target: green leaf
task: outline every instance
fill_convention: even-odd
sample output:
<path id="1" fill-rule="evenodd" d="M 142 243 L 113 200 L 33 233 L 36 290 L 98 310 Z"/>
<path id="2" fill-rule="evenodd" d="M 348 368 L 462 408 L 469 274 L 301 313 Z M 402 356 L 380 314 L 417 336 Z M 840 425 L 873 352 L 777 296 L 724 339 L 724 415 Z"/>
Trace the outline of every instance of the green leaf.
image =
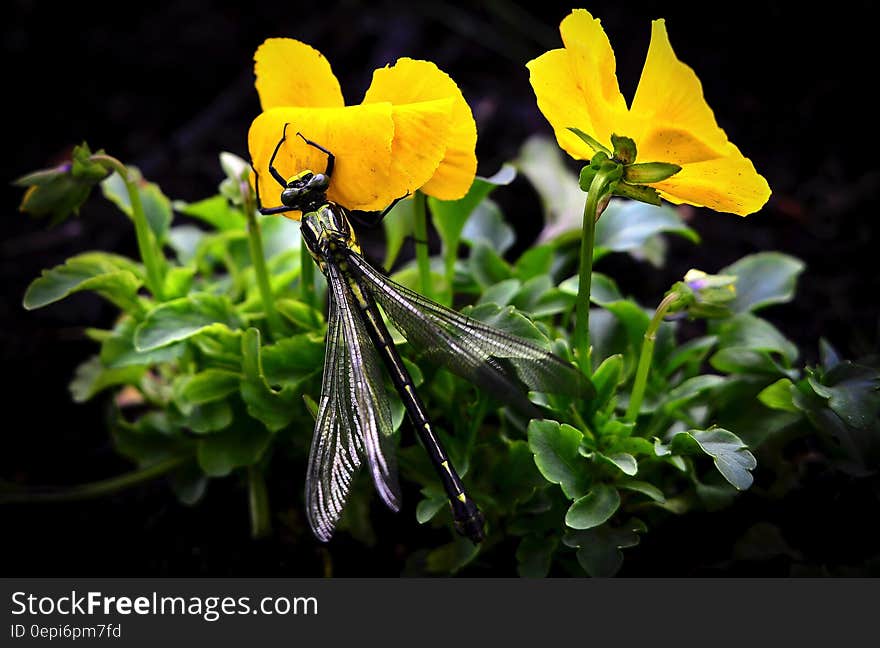
<path id="1" fill-rule="evenodd" d="M 777 353 L 790 362 L 796 360 L 798 353 L 797 347 L 791 342 L 777 329 L 767 321 L 749 313 L 742 313 L 724 322 L 720 330 L 718 344 L 721 349 L 739 347 L 755 350 Z"/>
<path id="2" fill-rule="evenodd" d="M 744 257 L 735 263 L 720 270 L 717 274 L 737 276 L 736 289 L 736 297 L 729 305 L 734 312 L 754 311 L 772 304 L 789 302 L 793 299 L 796 288 L 797 278 L 805 268 L 805 263 L 791 256 L 776 252 L 762 252 Z"/>
<path id="3" fill-rule="evenodd" d="M 242 368 L 244 376 L 240 386 L 241 394 L 250 415 L 261 422 L 270 430 L 274 432 L 286 426 L 297 414 L 298 396 L 293 388 L 287 387 L 279 391 L 273 390 L 269 385 L 263 372 L 260 343 L 260 329 L 249 328 L 241 338 Z"/>
<path id="4" fill-rule="evenodd" d="M 40 278 L 33 281 L 27 289 L 23 303 L 25 309 L 32 310 L 56 302 L 74 293 L 89 290 L 94 291 L 126 312 L 141 313 L 141 306 L 136 293 L 142 284 L 140 277 L 142 272 L 138 265 L 126 257 L 100 252 L 89 252 L 72 257 L 64 263 L 50 270 L 44 270 Z"/>
<path id="5" fill-rule="evenodd" d="M 679 235 L 695 243 L 700 241 L 696 232 L 684 224 L 676 210 L 668 206 L 659 207 L 635 201 L 612 200 L 596 224 L 594 255 L 594 259 L 600 258 L 611 251 L 636 253 L 647 244 L 652 237 L 662 233 L 671 233 Z"/>
<path id="6" fill-rule="evenodd" d="M 554 246 L 546 244 L 531 247 L 526 250 L 514 264 L 514 273 L 516 277 L 522 281 L 526 281 L 540 275 L 549 275 L 551 272 L 556 250 Z"/>
<path id="7" fill-rule="evenodd" d="M 758 398 L 763 404 L 772 409 L 797 413 L 799 409 L 794 403 L 792 393 L 794 385 L 788 378 L 782 378 L 772 384 L 764 389 L 758 394 Z"/>
<path id="8" fill-rule="evenodd" d="M 196 449 L 199 465 L 207 476 L 220 477 L 228 475 L 236 468 L 253 465 L 261 459 L 272 439 L 271 433 L 255 421 L 246 417 L 237 417 L 233 424 L 220 431 L 201 438 Z"/>
<path id="9" fill-rule="evenodd" d="M 849 425 L 855 428 L 866 429 L 877 422 L 880 415 L 880 370 L 846 361 L 841 361 L 826 373 L 820 383 L 814 378 L 810 377 L 810 383 L 816 393 L 828 400 L 828 406 Z"/>
<path id="10" fill-rule="evenodd" d="M 668 376 L 680 368 L 684 367 L 686 374 L 696 372 L 711 349 L 717 342 L 717 336 L 710 335 L 695 338 L 684 343 L 675 348 L 671 354 L 665 360 L 663 364 L 663 373 Z"/>
<path id="11" fill-rule="evenodd" d="M 709 430 L 691 430 L 677 433 L 670 443 L 670 449 L 677 454 L 692 454 L 698 452 L 702 452 L 712 457 L 716 467 L 725 479 L 733 486 L 739 490 L 745 490 L 751 486 L 753 479 L 750 471 L 758 465 L 755 458 L 740 438 L 731 432 L 722 428 L 714 428 Z"/>
<path id="12" fill-rule="evenodd" d="M 461 234 L 461 239 L 472 245 L 486 245 L 497 251 L 500 256 L 512 246 L 515 240 L 514 230 L 505 222 L 500 209 L 495 202 L 487 198 L 475 207 L 463 228 Z"/>
<path id="13" fill-rule="evenodd" d="M 624 452 L 620 452 L 606 455 L 598 452 L 595 454 L 606 462 L 614 466 L 628 476 L 634 476 L 638 471 L 638 464 L 636 458 L 631 454 Z"/>
<path id="14" fill-rule="evenodd" d="M 461 199 L 450 201 L 443 201 L 429 196 L 428 201 L 433 223 L 443 243 L 444 253 L 448 264 L 450 258 L 454 259 L 462 235 L 462 231 L 469 217 L 476 207 L 498 186 L 510 184 L 517 174 L 513 166 L 506 165 L 493 176 L 489 178 L 477 177 L 466 195 Z"/>
<path id="15" fill-rule="evenodd" d="M 189 267 L 170 267 L 166 273 L 163 288 L 163 295 L 166 300 L 174 299 L 186 296 L 192 286 L 194 276 L 196 272 L 195 268 Z"/>
<path id="16" fill-rule="evenodd" d="M 624 557 L 620 549 L 632 547 L 639 544 L 639 538 L 638 534 L 647 531 L 646 526 L 639 520 L 634 518 L 621 527 L 613 527 L 605 525 L 593 529 L 577 531 L 568 531 L 563 537 L 563 543 L 567 546 L 579 548 L 576 555 L 579 563 L 586 573 L 594 577 L 610 577 L 615 575 L 622 565 Z"/>
<path id="17" fill-rule="evenodd" d="M 115 446 L 119 453 L 142 466 L 148 465 L 193 452 L 194 441 L 183 433 L 179 425 L 171 420 L 167 411 L 150 411 L 133 422 L 126 421 L 116 410 L 111 420 L 111 429 Z"/>
<path id="18" fill-rule="evenodd" d="M 222 400 L 215 400 L 189 407 L 186 416 L 186 424 L 195 434 L 209 434 L 218 432 L 227 428 L 233 421 L 233 411 L 228 401 Z"/>
<path id="19" fill-rule="evenodd" d="M 178 376 L 173 383 L 173 389 L 174 399 L 183 412 L 188 414 L 194 406 L 221 399 L 238 390 L 241 375 L 236 372 L 220 369 L 210 368 L 198 373 Z"/>
<path id="20" fill-rule="evenodd" d="M 325 345 L 323 335 L 315 333 L 303 333 L 279 340 L 277 343 L 261 347 L 261 359 L 263 371 L 268 383 L 275 384 L 294 385 L 322 370 L 324 359 Z"/>
<path id="21" fill-rule="evenodd" d="M 183 345 L 171 345 L 145 352 L 138 351 L 134 345 L 134 335 L 138 322 L 132 318 L 124 317 L 116 326 L 110 334 L 102 341 L 100 355 L 102 363 L 109 368 L 116 368 L 135 365 L 153 365 L 161 363 L 174 361 L 182 355 L 185 349 Z"/>
<path id="22" fill-rule="evenodd" d="M 530 535 L 522 539 L 516 551 L 517 570 L 520 577 L 529 578 L 543 578 L 548 575 L 552 562 L 553 555 L 557 548 L 559 542 L 558 538 L 551 536 L 545 537 Z"/>
<path id="23" fill-rule="evenodd" d="M 464 308 L 461 312 L 467 316 L 511 334 L 537 343 L 541 346 L 547 347 L 547 338 L 528 318 L 511 306 L 499 307 L 494 304 L 482 304 L 477 306 Z"/>
<path id="24" fill-rule="evenodd" d="M 190 338 L 206 330 L 222 325 L 238 329 L 242 323 L 227 297 L 213 295 L 206 293 L 195 293 L 185 298 L 181 298 L 160 304 L 148 313 L 135 332 L 135 347 L 140 351 L 147 351 Z"/>
<path id="25" fill-rule="evenodd" d="M 146 220 L 156 239 L 160 244 L 165 241 L 172 218 L 172 209 L 170 201 L 162 192 L 157 184 L 145 181 L 136 167 L 128 166 L 127 170 L 130 182 L 134 183 L 137 188 Z M 103 192 L 106 198 L 112 202 L 131 219 L 133 215 L 129 194 L 125 182 L 118 173 L 115 173 L 101 183 Z"/>
<path id="26" fill-rule="evenodd" d="M 416 507 L 416 518 L 419 524 L 425 524 L 431 520 L 448 505 L 448 499 L 442 494 L 434 494 L 430 497 L 420 500 Z"/>
<path id="27" fill-rule="evenodd" d="M 282 316 L 299 328 L 309 331 L 320 328 L 323 324 L 323 317 L 320 312 L 303 302 L 292 299 L 277 299 L 275 302 L 277 309 Z"/>
<path id="28" fill-rule="evenodd" d="M 591 529 L 604 523 L 616 512 L 620 505 L 620 494 L 614 486 L 600 483 L 592 486 L 587 494 L 574 501 L 565 515 L 565 522 L 568 527 L 575 529 Z"/>
<path id="29" fill-rule="evenodd" d="M 718 375 L 707 374 L 705 375 L 699 375 L 684 381 L 679 385 L 667 392 L 663 398 L 662 403 L 663 407 L 667 411 L 678 409 L 695 399 L 716 388 L 726 382 L 726 378 Z"/>
<path id="30" fill-rule="evenodd" d="M 664 503 L 666 499 L 662 491 L 654 485 L 643 481 L 631 480 L 629 481 L 622 481 L 615 484 L 619 489 L 634 491 L 647 496 L 654 501 L 658 503 Z"/>
<path id="31" fill-rule="evenodd" d="M 196 461 L 191 460 L 169 474 L 169 482 L 172 489 L 180 502 L 187 506 L 192 506 L 198 503 L 201 499 L 206 491 L 209 480 L 202 471 Z"/>
<path id="32" fill-rule="evenodd" d="M 197 219 L 210 225 L 219 231 L 226 231 L 230 230 L 241 231 L 246 229 L 246 219 L 241 210 L 231 205 L 225 196 L 218 195 L 193 203 L 188 203 L 181 201 L 175 201 L 174 206 L 175 210 L 184 215 Z"/>
<path id="33" fill-rule="evenodd" d="M 88 401 L 97 394 L 106 389 L 120 385 L 138 385 L 145 372 L 145 368 L 141 366 L 136 366 L 116 368 L 108 368 L 104 366 L 98 356 L 94 356 L 77 367 L 73 380 L 69 387 L 74 402 L 80 403 Z"/>
<path id="34" fill-rule="evenodd" d="M 474 247 L 469 258 L 469 267 L 474 278 L 481 286 L 486 287 L 512 277 L 512 270 L 508 263 L 491 247 L 483 244 L 479 244 Z"/>
<path id="35" fill-rule="evenodd" d="M 386 250 L 383 267 L 387 269 L 392 268 L 407 237 L 412 235 L 415 216 L 414 208 L 415 200 L 400 200 L 382 221 L 386 241 Z"/>
<path id="36" fill-rule="evenodd" d="M 544 486 L 546 482 L 536 467 L 535 458 L 527 442 L 522 440 L 506 441 L 508 451 L 506 456 L 494 466 L 491 474 L 493 487 L 501 500 L 512 510 L 514 506 L 529 499 L 537 488 Z"/>
<path id="37" fill-rule="evenodd" d="M 534 187 L 543 205 L 544 227 L 539 237 L 539 241 L 549 241 L 571 232 L 582 230 L 582 215 L 584 207 L 584 195 L 578 184 L 578 178 L 567 166 L 560 149 L 555 140 L 542 136 L 531 136 L 523 145 L 515 162 L 518 169 Z"/>
<path id="38" fill-rule="evenodd" d="M 453 541 L 429 552 L 426 558 L 426 567 L 428 571 L 435 573 L 454 574 L 473 560 L 479 554 L 479 547 L 464 537 L 457 536 Z"/>
<path id="39" fill-rule="evenodd" d="M 194 260 L 199 246 L 205 238 L 206 234 L 202 229 L 192 225 L 181 225 L 170 228 L 168 235 L 168 244 L 174 251 L 177 256 L 178 261 L 182 264 L 188 264 Z"/>
<path id="40" fill-rule="evenodd" d="M 597 391 L 597 395 L 595 401 L 597 409 L 605 406 L 615 393 L 623 378 L 623 356 L 619 354 L 614 354 L 604 360 L 594 372 L 592 379 Z"/>
<path id="41" fill-rule="evenodd" d="M 479 298 L 476 305 L 489 304 L 494 304 L 501 307 L 508 305 L 521 289 L 522 283 L 517 279 L 507 279 L 488 287 Z"/>
<path id="42" fill-rule="evenodd" d="M 534 455 L 534 462 L 546 480 L 560 485 L 565 495 L 570 499 L 576 499 L 587 493 L 587 467 L 578 451 L 583 435 L 580 431 L 567 424 L 560 424 L 556 421 L 534 419 L 528 425 L 528 445 Z"/>

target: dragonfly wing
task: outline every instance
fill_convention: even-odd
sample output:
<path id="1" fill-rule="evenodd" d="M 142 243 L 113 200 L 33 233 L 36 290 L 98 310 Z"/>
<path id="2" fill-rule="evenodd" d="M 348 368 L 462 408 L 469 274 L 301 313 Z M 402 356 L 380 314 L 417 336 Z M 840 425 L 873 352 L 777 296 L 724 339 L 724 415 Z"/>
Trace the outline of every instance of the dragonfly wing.
<path id="1" fill-rule="evenodd" d="M 395 453 L 391 439 L 393 428 L 389 404 L 385 393 L 380 363 L 346 283 L 336 268 L 330 266 L 328 274 L 328 284 L 332 292 L 325 358 L 322 394 L 310 456 L 306 487 L 309 521 L 317 537 L 325 541 L 331 537 L 346 502 L 352 478 L 364 457 L 380 497 L 394 511 L 399 510 L 400 498 Z"/>
<path id="2" fill-rule="evenodd" d="M 372 295 L 395 325 L 418 350 L 434 361 L 470 381 L 489 390 L 502 400 L 532 416 L 535 410 L 523 395 L 529 390 L 583 397 L 592 397 L 592 385 L 580 371 L 551 352 L 529 341 L 468 317 L 434 302 L 394 282 L 381 274 L 356 253 L 350 253 L 351 264 L 364 279 Z"/>

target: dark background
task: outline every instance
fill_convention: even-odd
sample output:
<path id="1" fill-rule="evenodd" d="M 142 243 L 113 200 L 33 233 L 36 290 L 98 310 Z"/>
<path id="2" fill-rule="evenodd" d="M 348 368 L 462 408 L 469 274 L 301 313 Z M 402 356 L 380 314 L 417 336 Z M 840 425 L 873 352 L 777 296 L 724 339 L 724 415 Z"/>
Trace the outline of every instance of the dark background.
<path id="1" fill-rule="evenodd" d="M 195 200 L 212 194 L 222 176 L 216 156 L 223 149 L 245 156 L 247 127 L 259 111 L 252 75 L 252 53 L 267 36 L 289 36 L 308 42 L 328 56 L 349 103 L 358 103 L 375 69 L 402 56 L 432 59 L 457 81 L 474 110 L 479 132 L 479 173 L 489 175 L 515 154 L 527 135 L 550 132 L 535 104 L 524 62 L 561 44 L 556 27 L 571 7 L 553 2 L 422 3 L 296 2 L 55 3 L 15 0 L 5 3 L 2 31 L 4 132 L 1 180 L 5 235 L 0 239 L 3 425 L 0 434 L 0 479 L 25 484 L 63 485 L 118 475 L 129 468 L 115 453 L 103 425 L 105 400 L 75 406 L 66 389 L 75 367 L 94 351 L 82 327 L 111 325 L 113 309 L 84 294 L 39 311 L 25 313 L 20 304 L 27 285 L 41 271 L 82 250 L 105 249 L 136 255 L 134 234 L 126 219 L 96 196 L 79 217 L 52 229 L 17 212 L 21 191 L 8 185 L 13 178 L 64 159 L 72 146 L 84 140 L 138 167 L 173 199 Z M 875 155 L 877 110 L 869 94 L 876 81 L 877 13 L 870 2 L 836 2 L 824 13 L 789 3 L 591 3 L 587 8 L 602 21 L 615 49 L 622 90 L 631 99 L 643 62 L 653 18 L 665 17 L 677 56 L 696 69 L 721 126 L 768 180 L 775 193 L 762 212 L 747 219 L 691 209 L 692 224 L 704 239 L 700 248 L 673 241 L 668 267 L 662 273 L 627 259 L 602 261 L 626 291 L 651 304 L 690 266 L 714 271 L 747 253 L 775 248 L 806 260 L 797 300 L 767 313 L 798 344 L 807 363 L 816 359 L 818 337 L 824 336 L 850 358 L 877 351 L 880 334 L 876 245 L 880 175 Z M 299 539 L 297 511 L 302 474 L 270 474 L 277 534 L 259 544 L 249 540 L 245 491 L 232 479 L 212 482 L 204 503 L 192 509 L 179 506 L 162 483 L 151 484 L 102 500 L 64 505 L 0 507 L 0 573 L 7 575 L 320 575 L 324 549 Z M 821 469 L 784 501 L 771 502 L 744 495 L 729 512 L 675 519 L 648 534 L 639 548 L 628 550 L 624 575 L 763 575 L 876 573 L 877 541 L 869 521 L 877 519 L 877 499 L 859 483 Z M 402 572 L 406 541 L 432 533 L 415 528 L 412 497 L 401 516 L 375 512 L 383 540 L 373 552 L 337 539 L 332 551 L 338 575 L 394 575 Z M 772 523 L 791 552 L 773 559 L 747 560 L 736 552 L 735 541 L 757 522 Z M 540 227 L 539 202 L 524 180 L 496 195 L 503 204 L 516 205 L 517 229 L 525 239 Z M 472 574 L 513 574 L 513 564 L 477 566 Z"/>

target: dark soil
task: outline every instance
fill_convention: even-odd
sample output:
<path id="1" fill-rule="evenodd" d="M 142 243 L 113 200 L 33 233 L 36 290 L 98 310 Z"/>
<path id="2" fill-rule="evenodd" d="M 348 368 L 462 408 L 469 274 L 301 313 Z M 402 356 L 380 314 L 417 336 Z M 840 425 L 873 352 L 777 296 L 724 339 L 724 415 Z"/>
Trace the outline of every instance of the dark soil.
<path id="1" fill-rule="evenodd" d="M 110 326 L 114 310 L 96 299 L 82 295 L 33 313 L 20 305 L 26 287 L 41 271 L 82 250 L 101 249 L 137 255 L 132 229 L 124 218 L 97 197 L 87 204 L 80 217 L 53 228 L 16 212 L 21 191 L 7 184 L 16 177 L 66 158 L 72 146 L 84 140 L 138 166 L 172 198 L 195 200 L 211 194 L 222 176 L 216 156 L 223 149 L 245 156 L 247 127 L 259 110 L 252 77 L 252 53 L 267 36 L 292 36 L 312 44 L 329 57 L 349 102 L 358 102 L 373 70 L 403 55 L 433 60 L 458 81 L 478 121 L 480 174 L 491 175 L 532 133 L 550 131 L 535 105 L 523 63 L 560 43 L 556 26 L 569 9 L 554 3 L 486 3 L 492 10 L 450 3 L 208 3 L 47 3 L 13 0 L 5 5 L 2 33 L 6 154 L 0 175 L 7 231 L 0 245 L 4 425 L 0 442 L 0 479 L 23 484 L 65 485 L 113 476 L 131 467 L 115 453 L 104 426 L 106 400 L 73 405 L 66 387 L 76 366 L 94 351 L 83 328 Z M 806 362 L 815 362 L 820 335 L 852 358 L 879 350 L 877 239 L 880 172 L 875 153 L 876 10 L 870 2 L 837 2 L 825 14 L 786 3 L 593 3 L 587 7 L 601 19 L 613 42 L 624 93 L 634 93 L 653 18 L 666 16 L 672 42 L 680 58 L 696 69 L 721 125 L 769 181 L 775 193 L 764 211 L 747 219 L 699 210 L 689 211 L 703 245 L 672 242 L 668 267 L 662 272 L 624 258 L 602 261 L 626 291 L 651 304 L 691 266 L 713 271 L 749 252 L 777 249 L 807 261 L 797 300 L 767 313 L 799 346 Z M 186 509 L 158 482 L 100 500 L 69 504 L 3 507 L 0 574 L 30 576 L 213 575 L 321 575 L 328 553 L 303 534 L 298 501 L 303 476 L 281 462 L 269 476 L 278 533 L 257 544 L 249 538 L 245 490 L 234 479 L 213 482 L 203 503 Z M 746 493 L 730 510 L 669 520 L 651 531 L 638 549 L 628 550 L 625 575 L 703 575 L 878 574 L 878 498 L 865 481 L 843 477 L 809 447 L 796 471 L 797 487 L 781 501 Z M 408 508 L 399 516 L 375 512 L 381 539 L 371 550 L 341 538 L 331 546 L 335 575 L 394 575 L 404 572 L 405 547 L 433 532 L 415 527 L 411 510 L 418 498 L 407 493 Z M 515 224 L 524 240 L 540 227 L 538 200 L 523 181 L 496 195 L 521 221 Z M 745 533 L 773 536 L 762 556 L 742 549 Z M 478 565 L 471 574 L 514 575 L 513 565 Z"/>

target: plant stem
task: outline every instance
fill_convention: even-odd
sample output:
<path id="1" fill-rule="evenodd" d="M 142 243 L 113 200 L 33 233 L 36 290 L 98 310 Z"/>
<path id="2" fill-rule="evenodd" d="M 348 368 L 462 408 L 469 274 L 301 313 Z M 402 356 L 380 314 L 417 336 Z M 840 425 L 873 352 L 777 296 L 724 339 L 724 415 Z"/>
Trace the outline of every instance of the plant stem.
<path id="1" fill-rule="evenodd" d="M 300 294 L 301 300 L 312 308 L 316 308 L 316 301 L 314 271 L 315 262 L 310 253 L 304 239 L 301 242 L 300 258 L 301 256 L 300 284 Z"/>
<path id="2" fill-rule="evenodd" d="M 68 488 L 35 489 L 7 492 L 0 492 L 0 503 L 39 503 L 73 501 L 98 497 L 115 493 L 153 479 L 169 472 L 183 464 L 190 457 L 174 457 L 164 461 L 109 479 L 79 485 Z"/>
<path id="3" fill-rule="evenodd" d="M 261 228 L 256 216 L 256 209 L 255 200 L 251 193 L 250 188 L 243 183 L 243 194 L 245 198 L 244 212 L 246 217 L 251 261 L 254 268 L 257 283 L 269 329 L 273 338 L 277 339 L 282 336 L 284 328 L 279 314 L 276 308 L 266 265 L 262 242 Z"/>
<path id="4" fill-rule="evenodd" d="M 677 299 L 678 295 L 670 292 L 659 304 L 645 332 L 635 379 L 628 407 L 625 416 L 625 421 L 635 421 L 639 413 L 644 395 L 652 359 L 653 351 L 656 339 L 656 333 L 671 304 Z"/>
<path id="5" fill-rule="evenodd" d="M 136 182 L 131 179 L 128 169 L 122 162 L 112 156 L 99 154 L 92 156 L 92 160 L 101 161 L 118 173 L 124 182 L 128 194 L 140 257 L 146 269 L 146 286 L 157 300 L 163 301 L 164 283 L 164 260 L 158 246 L 157 242 L 146 217 Z"/>
<path id="6" fill-rule="evenodd" d="M 413 232 L 415 243 L 415 252 L 420 283 L 421 293 L 429 299 L 433 299 L 433 288 L 431 280 L 431 270 L 427 236 L 426 195 L 420 191 L 416 191 L 414 198 L 414 219 Z"/>
<path id="7" fill-rule="evenodd" d="M 589 321 L 591 284 L 593 261 L 593 251 L 595 239 L 595 223 L 601 213 L 599 207 L 612 180 L 611 176 L 607 173 L 600 171 L 593 177 L 585 202 L 579 264 L 579 280 L 575 314 L 575 323 L 573 342 L 575 357 L 583 372 L 589 376 L 592 372 L 590 353 L 590 344 Z"/>
<path id="8" fill-rule="evenodd" d="M 249 503 L 252 538 L 256 539 L 264 537 L 271 533 L 271 520 L 267 490 L 264 476 L 261 469 L 257 466 L 249 466 L 248 471 Z"/>

